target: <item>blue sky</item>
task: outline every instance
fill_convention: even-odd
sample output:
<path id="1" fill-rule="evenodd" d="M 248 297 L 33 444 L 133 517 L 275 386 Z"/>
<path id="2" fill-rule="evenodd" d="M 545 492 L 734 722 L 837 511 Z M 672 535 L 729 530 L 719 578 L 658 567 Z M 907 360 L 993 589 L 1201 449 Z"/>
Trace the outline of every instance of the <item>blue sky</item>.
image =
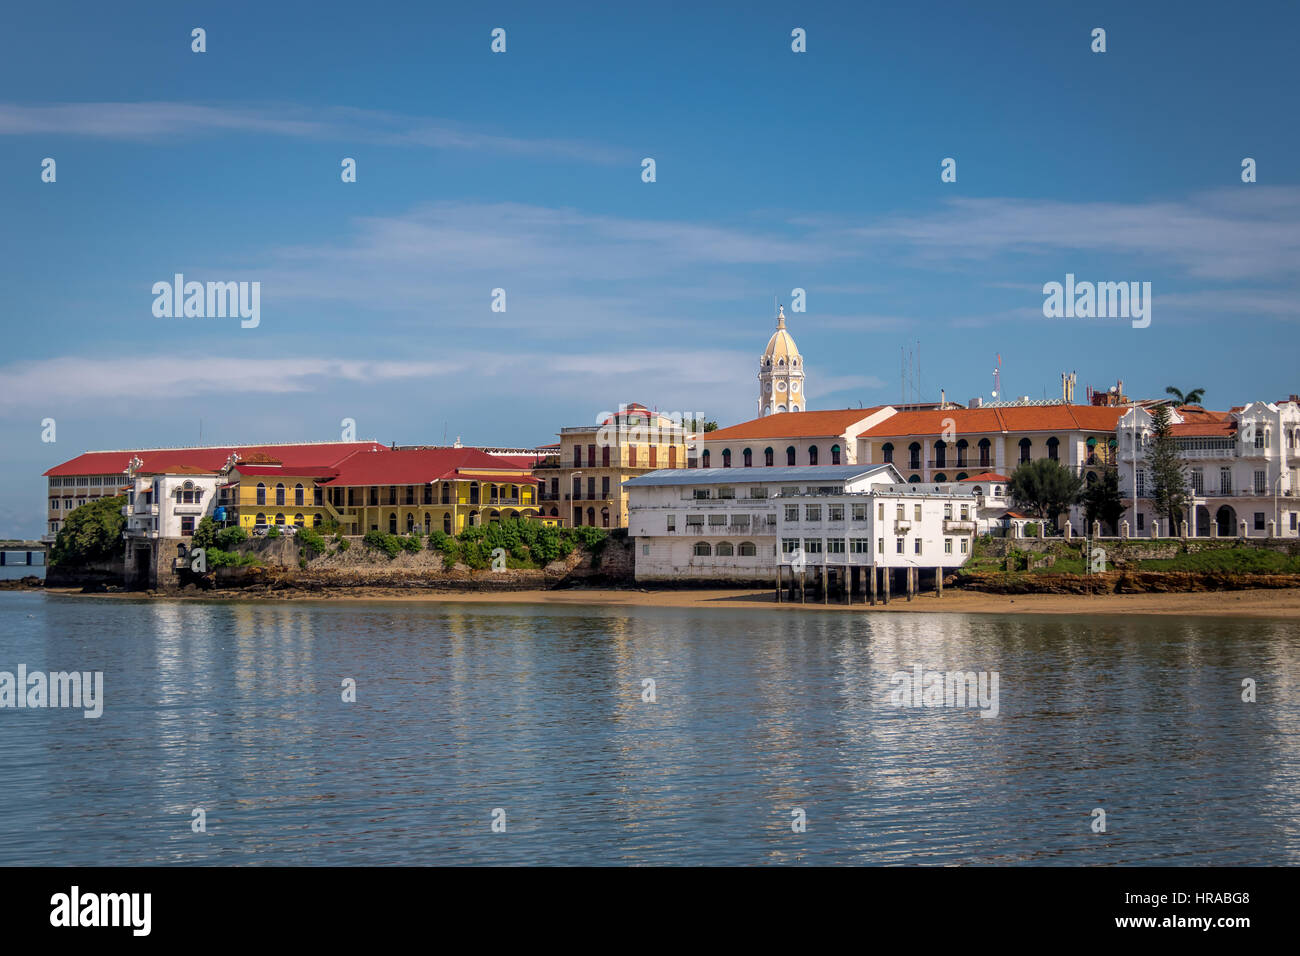
<path id="1" fill-rule="evenodd" d="M 0 17 L 0 253 L 5 350 L 0 359 L 0 535 L 43 531 L 43 470 L 86 449 L 195 442 L 243 442 L 338 438 L 341 418 L 355 418 L 359 437 L 398 442 L 539 443 L 624 401 L 703 412 L 725 424 L 753 417 L 757 358 L 772 328 L 772 300 L 804 287 L 809 311 L 788 318 L 807 363 L 810 408 L 898 401 L 900 346 L 919 347 L 923 398 L 988 396 L 995 354 L 1002 353 L 1004 394 L 1055 395 L 1061 371 L 1077 370 L 1081 388 L 1124 379 L 1131 395 L 1202 386 L 1214 408 L 1296 392 L 1300 153 L 1294 118 L 1300 18 L 1294 3 L 893 4 L 316 4 L 6 5 Z M 151 286 L 179 272 L 197 280 L 261 282 L 261 325 L 243 330 L 237 320 L 154 318 Z M 1044 319 L 1042 286 L 1071 272 L 1083 280 L 1152 282 L 1151 327 L 1113 319 Z M 1242 157 L 1258 161 L 1258 183 L 1241 183 Z M 340 182 L 342 157 L 357 159 L 357 183 Z M 957 183 L 939 181 L 942 158 L 957 159 Z M 207 53 L 191 53 L 191 28 L 207 30 Z M 1092 28 L 1106 28 L 1107 53 L 1090 52 Z M 41 443 L 41 419 L 57 420 L 57 443 Z M 57 160 L 57 182 L 40 182 L 42 158 Z M 506 289 L 507 312 L 490 312 L 491 289 Z M 807 30 L 807 53 L 791 52 L 792 28 Z M 506 53 L 490 52 L 492 28 L 506 29 Z M 656 159 L 657 182 L 641 182 L 642 158 Z"/>

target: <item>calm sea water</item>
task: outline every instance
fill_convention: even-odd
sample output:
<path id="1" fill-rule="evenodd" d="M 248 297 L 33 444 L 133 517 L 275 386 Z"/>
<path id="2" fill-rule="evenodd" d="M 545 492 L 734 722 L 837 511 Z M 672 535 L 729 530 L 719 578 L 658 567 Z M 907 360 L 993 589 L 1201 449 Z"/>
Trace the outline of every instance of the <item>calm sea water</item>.
<path id="1" fill-rule="evenodd" d="M 0 592 L 0 670 L 102 670 L 107 703 L 98 721 L 71 710 L 0 710 L 0 864 L 761 864 L 1282 864 L 1300 861 L 1300 624 L 1284 621 L 1167 617 L 880 614 L 758 609 L 618 609 L 493 605 L 171 602 L 66 597 Z M 990 720 L 969 709 L 902 709 L 890 705 L 890 674 L 913 666 L 998 672 L 1000 713 Z M 1242 703 L 1240 682 L 1257 680 L 1258 703 Z M 1093 808 L 1106 810 L 1106 833 L 1091 832 Z M 193 809 L 205 810 L 207 833 L 191 832 Z M 356 703 L 340 699 L 345 677 L 357 681 Z M 806 832 L 790 827 L 796 807 L 806 813 Z M 491 830 L 496 808 L 505 811 L 505 833 Z M 655 680 L 655 702 L 642 700 L 645 679 Z"/>

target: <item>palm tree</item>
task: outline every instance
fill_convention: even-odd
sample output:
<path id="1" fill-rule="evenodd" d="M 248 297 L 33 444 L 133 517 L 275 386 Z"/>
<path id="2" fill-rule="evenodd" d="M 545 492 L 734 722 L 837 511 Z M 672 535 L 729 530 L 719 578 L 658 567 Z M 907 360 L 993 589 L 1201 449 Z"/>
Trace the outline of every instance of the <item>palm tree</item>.
<path id="1" fill-rule="evenodd" d="M 1205 389 L 1201 388 L 1195 388 L 1185 393 L 1178 388 L 1170 386 L 1166 388 L 1166 393 L 1175 397 L 1175 405 L 1179 406 L 1197 404 L 1202 403 Z"/>

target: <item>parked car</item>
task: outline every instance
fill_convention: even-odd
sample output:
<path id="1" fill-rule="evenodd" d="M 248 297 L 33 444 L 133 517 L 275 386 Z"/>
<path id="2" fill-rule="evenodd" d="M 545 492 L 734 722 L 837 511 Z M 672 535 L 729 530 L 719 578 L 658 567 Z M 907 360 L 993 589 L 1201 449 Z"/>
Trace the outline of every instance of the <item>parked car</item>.
<path id="1" fill-rule="evenodd" d="M 271 525 L 265 524 L 257 524 L 252 527 L 251 532 L 252 536 L 266 536 Z"/>
<path id="2" fill-rule="evenodd" d="M 295 525 L 290 524 L 288 525 L 276 525 L 277 529 L 281 535 L 292 536 L 296 534 L 298 529 Z"/>

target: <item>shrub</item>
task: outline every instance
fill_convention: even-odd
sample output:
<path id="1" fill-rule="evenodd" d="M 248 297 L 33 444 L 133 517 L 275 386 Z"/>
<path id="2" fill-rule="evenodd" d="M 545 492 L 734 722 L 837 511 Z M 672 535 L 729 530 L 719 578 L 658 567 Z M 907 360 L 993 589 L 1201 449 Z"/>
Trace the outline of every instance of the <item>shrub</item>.
<path id="1" fill-rule="evenodd" d="M 423 548 L 420 537 L 413 533 L 412 535 L 400 538 L 399 543 L 401 548 L 412 554 L 419 553 Z"/>
<path id="2" fill-rule="evenodd" d="M 249 566 L 261 565 L 261 561 L 252 555 L 218 549 L 214 548 L 207 551 L 206 559 L 209 568 Z"/>
<path id="3" fill-rule="evenodd" d="M 248 540 L 249 536 L 246 530 L 241 527 L 230 527 L 219 530 L 215 536 L 215 543 L 218 548 L 229 551 L 234 549 L 238 545 Z"/>
<path id="4" fill-rule="evenodd" d="M 324 537 L 313 528 L 304 527 L 299 531 L 297 536 L 300 542 L 313 556 L 321 554 L 326 550 L 326 543 Z"/>
<path id="5" fill-rule="evenodd" d="M 272 524 L 269 528 L 266 536 L 269 538 L 279 538 L 281 534 L 277 526 Z"/>
<path id="6" fill-rule="evenodd" d="M 391 559 L 396 557 L 402 547 L 397 536 L 377 530 L 370 530 L 363 536 L 363 544 L 370 549 L 383 552 Z"/>
<path id="7" fill-rule="evenodd" d="M 215 545 L 216 526 L 212 516 L 204 516 L 199 522 L 192 535 L 192 547 L 197 548 L 209 549 Z"/>
<path id="8" fill-rule="evenodd" d="M 337 549 L 338 553 L 346 552 L 351 546 L 350 540 L 340 535 L 336 537 Z"/>

